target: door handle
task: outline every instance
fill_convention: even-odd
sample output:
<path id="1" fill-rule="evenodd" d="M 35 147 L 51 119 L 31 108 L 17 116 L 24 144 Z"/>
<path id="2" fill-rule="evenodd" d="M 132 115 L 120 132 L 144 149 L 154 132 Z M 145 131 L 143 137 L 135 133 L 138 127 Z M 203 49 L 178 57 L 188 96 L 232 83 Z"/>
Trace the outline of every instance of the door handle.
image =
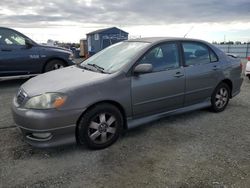
<path id="1" fill-rule="evenodd" d="M 179 78 L 184 76 L 185 75 L 180 72 L 176 72 L 174 76 L 175 77 Z"/>
<path id="2" fill-rule="evenodd" d="M 1 51 L 7 51 L 8 52 L 13 50 L 10 49 L 1 49 Z"/>

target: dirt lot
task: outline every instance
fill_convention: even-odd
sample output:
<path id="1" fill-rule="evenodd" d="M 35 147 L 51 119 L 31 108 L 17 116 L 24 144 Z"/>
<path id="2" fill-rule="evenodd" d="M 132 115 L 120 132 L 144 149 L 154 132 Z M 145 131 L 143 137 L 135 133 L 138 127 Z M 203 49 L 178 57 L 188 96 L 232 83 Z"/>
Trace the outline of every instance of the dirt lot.
<path id="1" fill-rule="evenodd" d="M 0 180 L 0 187 L 96 187 L 178 187 L 250 187 L 250 82 L 245 78 L 240 95 L 230 101 L 228 108 L 224 112 L 217 114 L 204 110 L 197 111 L 160 120 L 130 131 L 111 147 L 101 151 L 93 151 L 73 145 L 71 146 L 52 149 L 35 149 L 23 142 L 21 135 L 13 125 L 13 121 L 10 112 L 10 106 L 12 98 L 18 88 L 24 81 L 20 80 L 0 82 Z"/>

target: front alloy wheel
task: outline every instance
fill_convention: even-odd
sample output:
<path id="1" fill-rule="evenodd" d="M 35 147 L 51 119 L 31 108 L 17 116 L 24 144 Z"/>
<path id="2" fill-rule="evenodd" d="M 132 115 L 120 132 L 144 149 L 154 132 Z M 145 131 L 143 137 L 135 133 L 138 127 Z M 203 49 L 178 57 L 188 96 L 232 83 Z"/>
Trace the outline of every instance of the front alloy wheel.
<path id="1" fill-rule="evenodd" d="M 65 63 L 63 61 L 59 60 L 53 60 L 49 62 L 48 62 L 45 67 L 44 72 L 52 71 L 55 70 L 60 69 L 65 67 Z"/>
<path id="2" fill-rule="evenodd" d="M 55 65 L 51 68 L 54 70 L 60 69 L 65 67 L 64 66 L 63 64 L 62 64 L 53 64 Z"/>
<path id="3" fill-rule="evenodd" d="M 110 104 L 99 104 L 88 110 L 87 111 L 82 117 L 78 125 L 77 132 L 77 139 L 79 144 L 83 145 L 87 145 L 87 147 L 94 149 L 102 149 L 111 145 L 118 139 L 122 129 L 123 125 L 123 118 L 121 112 L 114 106 Z"/>
<path id="4" fill-rule="evenodd" d="M 112 115 L 107 113 L 101 113 L 92 119 L 93 120 L 89 123 L 88 130 L 88 135 L 92 142 L 98 144 L 104 144 L 106 143 L 114 137 L 117 130 L 117 122 L 116 118 Z"/>

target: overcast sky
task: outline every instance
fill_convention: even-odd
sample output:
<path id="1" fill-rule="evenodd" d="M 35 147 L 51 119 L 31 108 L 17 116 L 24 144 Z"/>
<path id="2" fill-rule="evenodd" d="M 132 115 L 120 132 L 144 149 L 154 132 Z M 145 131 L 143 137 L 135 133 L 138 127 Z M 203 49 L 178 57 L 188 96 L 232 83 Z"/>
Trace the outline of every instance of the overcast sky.
<path id="1" fill-rule="evenodd" d="M 14 28 L 24 33 L 39 42 L 45 42 L 48 38 L 67 42 L 77 42 L 81 38 L 85 38 L 87 33 L 94 30 L 107 27 L 116 26 L 130 33 L 130 37 L 167 36 L 173 36 L 182 37 L 191 29 L 188 37 L 204 39 L 210 41 L 236 40 L 243 41 L 250 41 L 250 0 L 208 0 L 206 1 L 198 0 L 125 0 L 121 1 L 101 0 L 0 0 L 0 26 L 4 26 Z"/>

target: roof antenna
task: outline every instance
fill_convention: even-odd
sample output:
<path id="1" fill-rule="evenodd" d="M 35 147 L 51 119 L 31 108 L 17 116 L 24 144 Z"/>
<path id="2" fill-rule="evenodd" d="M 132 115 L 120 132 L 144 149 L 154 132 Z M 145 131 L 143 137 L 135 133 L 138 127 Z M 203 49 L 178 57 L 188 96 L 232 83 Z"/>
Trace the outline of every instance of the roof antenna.
<path id="1" fill-rule="evenodd" d="M 191 26 L 191 27 L 188 31 L 184 36 L 185 39 L 187 35 L 191 32 L 194 27 L 195 26 Z"/>

